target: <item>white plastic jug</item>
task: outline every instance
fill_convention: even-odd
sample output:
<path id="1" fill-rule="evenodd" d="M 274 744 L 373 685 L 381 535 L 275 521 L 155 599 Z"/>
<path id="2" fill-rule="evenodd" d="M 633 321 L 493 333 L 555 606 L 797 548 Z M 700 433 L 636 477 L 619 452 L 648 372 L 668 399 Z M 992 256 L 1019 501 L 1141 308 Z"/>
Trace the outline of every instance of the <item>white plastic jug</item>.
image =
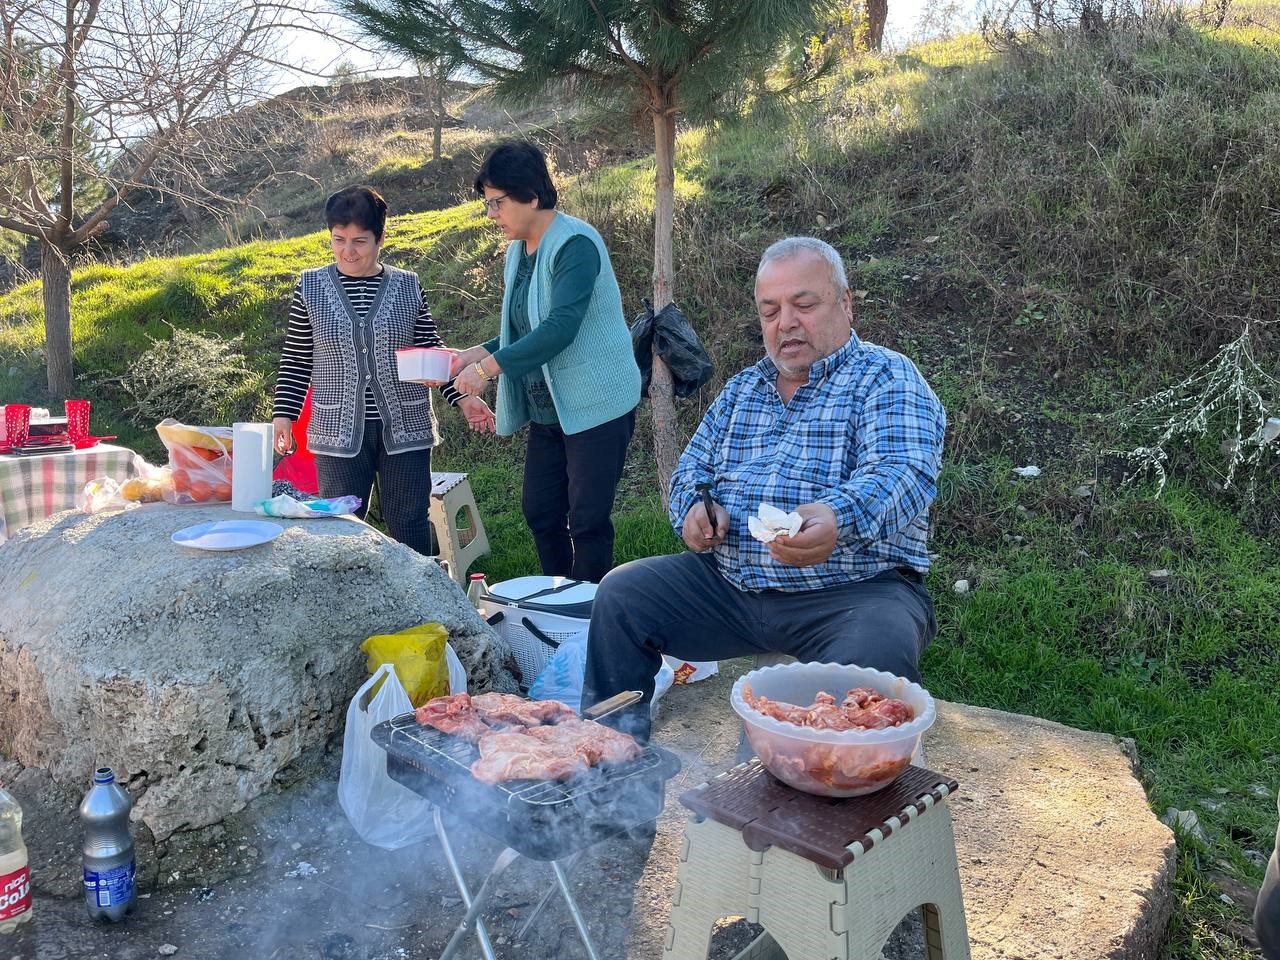
<path id="1" fill-rule="evenodd" d="M 253 512 L 256 504 L 271 497 L 273 458 L 271 445 L 272 425 L 259 423 L 234 423 L 233 427 L 232 450 L 232 509 L 243 512 Z"/>

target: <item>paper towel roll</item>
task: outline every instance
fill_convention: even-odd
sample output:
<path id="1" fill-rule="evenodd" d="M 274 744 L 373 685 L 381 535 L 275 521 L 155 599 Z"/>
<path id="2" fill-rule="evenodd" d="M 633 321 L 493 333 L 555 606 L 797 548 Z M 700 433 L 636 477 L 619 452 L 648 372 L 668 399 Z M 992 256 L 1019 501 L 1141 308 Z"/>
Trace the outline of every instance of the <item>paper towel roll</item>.
<path id="1" fill-rule="evenodd" d="M 233 428 L 232 451 L 232 509 L 243 512 L 253 512 L 256 504 L 271 497 L 273 463 L 271 446 L 272 424 L 250 423 L 234 423 Z"/>

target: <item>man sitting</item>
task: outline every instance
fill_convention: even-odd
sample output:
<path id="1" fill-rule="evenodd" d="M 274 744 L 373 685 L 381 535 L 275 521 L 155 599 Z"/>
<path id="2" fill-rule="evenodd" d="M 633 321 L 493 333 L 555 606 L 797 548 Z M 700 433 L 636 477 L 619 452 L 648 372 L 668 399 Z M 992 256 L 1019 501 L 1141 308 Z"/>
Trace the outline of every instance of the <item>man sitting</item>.
<path id="1" fill-rule="evenodd" d="M 894 351 L 861 341 L 852 330 L 852 300 L 841 258 L 822 240 L 799 237 L 780 240 L 765 251 L 756 274 L 755 295 L 767 357 L 733 377 L 710 407 L 672 474 L 669 518 L 692 552 L 633 561 L 609 573 L 598 587 L 590 626 L 583 706 L 628 689 L 643 690 L 645 702 L 615 722 L 641 737 L 649 735 L 648 705 L 663 652 L 694 662 L 773 652 L 788 653 L 803 661 L 856 664 L 919 680 L 917 660 L 936 630 L 931 599 L 924 584 L 928 509 L 935 494 L 945 428 L 945 410 L 912 362 Z M 765 545 L 750 536 L 747 520 L 764 503 L 805 518 L 801 530 Z M 714 497 L 710 515 L 697 488 L 709 483 Z"/>

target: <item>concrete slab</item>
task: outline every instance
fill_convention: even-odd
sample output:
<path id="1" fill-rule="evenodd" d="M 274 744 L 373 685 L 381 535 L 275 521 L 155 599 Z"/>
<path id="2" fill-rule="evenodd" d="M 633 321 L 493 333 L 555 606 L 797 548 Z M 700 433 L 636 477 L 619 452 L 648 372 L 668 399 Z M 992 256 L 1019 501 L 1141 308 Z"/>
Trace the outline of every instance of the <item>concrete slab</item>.
<path id="1" fill-rule="evenodd" d="M 938 722 L 925 739 L 925 765 L 960 781 L 960 792 L 951 802 L 973 960 L 1099 960 L 1146 960 L 1157 956 L 1171 912 L 1175 848 L 1172 832 L 1156 818 L 1134 773 L 1131 747 L 1112 737 L 1023 716 L 940 701 Z M 655 739 L 684 756 L 686 768 L 670 788 L 668 802 L 635 904 L 630 958 L 660 956 L 668 905 L 655 893 L 671 889 L 685 814 L 677 799 L 681 791 L 731 766 L 738 740 L 737 720 L 726 707 L 729 686 L 750 664 L 737 660 L 711 681 L 673 689 Z"/>

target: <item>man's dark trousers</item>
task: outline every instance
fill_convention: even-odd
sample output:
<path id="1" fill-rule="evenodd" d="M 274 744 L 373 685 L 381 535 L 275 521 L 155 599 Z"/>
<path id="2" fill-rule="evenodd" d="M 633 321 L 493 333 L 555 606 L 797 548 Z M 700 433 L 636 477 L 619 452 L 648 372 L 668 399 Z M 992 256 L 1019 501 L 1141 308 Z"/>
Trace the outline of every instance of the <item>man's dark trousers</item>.
<path id="1" fill-rule="evenodd" d="M 583 698 L 584 707 L 625 690 L 641 690 L 646 696 L 641 706 L 610 718 L 610 723 L 646 739 L 649 733 L 649 703 L 663 652 L 690 661 L 718 660 L 774 652 L 789 654 L 804 662 L 834 662 L 880 669 L 918 682 L 918 659 L 936 631 L 932 601 L 919 573 L 909 569 L 885 571 L 869 579 L 810 591 L 741 591 L 722 578 L 711 553 L 686 553 L 638 560 L 615 569 L 602 581 L 594 602 L 588 641 L 588 658 Z"/>

